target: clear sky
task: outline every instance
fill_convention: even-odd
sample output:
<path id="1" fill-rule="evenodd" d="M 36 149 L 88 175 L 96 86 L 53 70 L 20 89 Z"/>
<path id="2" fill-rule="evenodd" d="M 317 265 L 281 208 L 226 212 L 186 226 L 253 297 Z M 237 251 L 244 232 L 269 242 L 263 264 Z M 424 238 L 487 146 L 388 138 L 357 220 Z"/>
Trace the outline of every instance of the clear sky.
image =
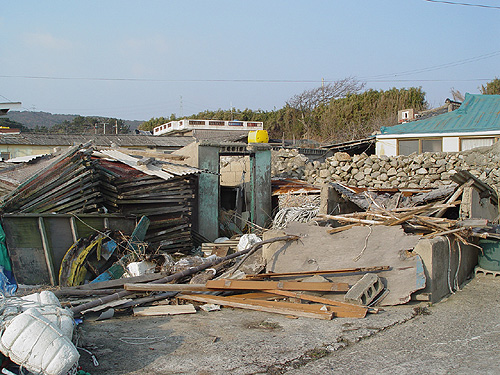
<path id="1" fill-rule="evenodd" d="M 366 88 L 381 89 L 421 86 L 431 107 L 441 106 L 453 88 L 462 92 L 479 93 L 479 86 L 500 76 L 500 0 L 449 0 L 490 7 L 456 5 L 424 0 L 302 0 L 198 0 L 109 0 L 61 1 L 20 0 L 3 2 L 0 15 L 0 101 L 22 101 L 24 109 L 55 113 L 104 116 L 130 120 L 143 120 L 168 115 L 186 116 L 207 109 L 279 109 L 295 94 L 321 85 L 321 80 L 333 81 L 351 76 L 366 82 Z"/>

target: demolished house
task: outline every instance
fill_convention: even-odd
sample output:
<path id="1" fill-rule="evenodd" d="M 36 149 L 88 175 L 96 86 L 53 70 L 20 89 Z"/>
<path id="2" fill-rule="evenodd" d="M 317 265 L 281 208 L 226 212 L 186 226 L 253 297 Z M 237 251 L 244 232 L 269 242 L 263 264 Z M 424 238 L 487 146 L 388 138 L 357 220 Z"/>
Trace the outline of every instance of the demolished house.
<path id="1" fill-rule="evenodd" d="M 455 291 L 472 273 L 486 270 L 477 265 L 483 251 L 482 241 L 497 241 L 498 197 L 494 189 L 467 171 L 459 171 L 452 176 L 454 182 L 438 188 L 359 188 L 336 181 L 318 185 L 290 178 L 271 179 L 271 151 L 268 146 L 205 142 L 191 146 L 189 165 L 179 164 L 180 156 L 145 156 L 139 158 L 115 149 L 94 147 L 90 144 L 72 147 L 5 196 L 0 207 L 8 254 L 16 281 L 21 284 L 51 285 L 47 290 L 21 297 L 7 297 L 9 311 L 3 313 L 4 330 L 0 339 L 0 351 L 12 361 L 32 371 L 47 374 L 65 374 L 78 364 L 79 354 L 71 342 L 74 326 L 60 319 L 53 323 L 54 316 L 67 316 L 69 320 L 90 318 L 107 319 L 122 313 L 138 316 L 159 316 L 195 313 L 199 310 L 212 311 L 224 306 L 299 317 L 329 320 L 335 318 L 364 318 L 371 313 L 381 313 L 383 307 L 408 303 L 412 300 L 434 302 Z M 30 337 L 23 327 L 33 321 L 49 330 L 42 342 L 27 346 Z M 243 166 L 224 190 L 221 186 L 222 175 L 237 168 L 221 165 L 225 157 Z M 40 361 L 40 353 L 55 336 L 60 338 L 52 363 Z M 15 338 L 24 336 L 24 345 Z"/>

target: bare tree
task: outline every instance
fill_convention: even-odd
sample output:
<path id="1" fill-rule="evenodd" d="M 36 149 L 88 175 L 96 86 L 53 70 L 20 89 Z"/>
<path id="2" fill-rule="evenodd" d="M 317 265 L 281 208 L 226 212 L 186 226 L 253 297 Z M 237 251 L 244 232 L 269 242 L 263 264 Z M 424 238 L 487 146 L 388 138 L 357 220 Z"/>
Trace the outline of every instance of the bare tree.
<path id="1" fill-rule="evenodd" d="M 452 87 L 450 91 L 453 97 L 453 100 L 459 102 L 463 102 L 465 99 L 464 95 L 458 90 L 456 90 L 453 88 Z"/>
<path id="2" fill-rule="evenodd" d="M 353 77 L 348 77 L 341 80 L 325 84 L 319 87 L 310 90 L 306 90 L 299 94 L 295 95 L 286 102 L 288 106 L 298 111 L 300 114 L 299 120 L 303 125 L 306 132 L 306 137 L 309 138 L 311 128 L 314 122 L 313 111 L 320 105 L 329 103 L 331 100 L 347 96 L 349 94 L 355 94 L 360 92 L 364 88 L 365 83 L 359 81 Z"/>

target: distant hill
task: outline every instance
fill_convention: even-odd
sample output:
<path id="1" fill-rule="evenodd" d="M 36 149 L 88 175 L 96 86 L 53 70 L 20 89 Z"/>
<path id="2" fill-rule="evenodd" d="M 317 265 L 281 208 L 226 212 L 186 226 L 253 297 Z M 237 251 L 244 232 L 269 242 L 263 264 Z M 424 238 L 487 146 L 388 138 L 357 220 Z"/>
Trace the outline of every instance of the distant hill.
<path id="1" fill-rule="evenodd" d="M 65 121 L 71 122 L 78 115 L 58 114 L 50 114 L 52 113 L 37 111 L 39 112 L 25 111 L 9 111 L 5 117 L 9 118 L 12 121 L 18 122 L 31 129 L 37 126 L 50 128 L 55 125 L 59 124 Z M 125 124 L 129 126 L 132 132 L 144 121 L 130 120 L 123 120 Z"/>

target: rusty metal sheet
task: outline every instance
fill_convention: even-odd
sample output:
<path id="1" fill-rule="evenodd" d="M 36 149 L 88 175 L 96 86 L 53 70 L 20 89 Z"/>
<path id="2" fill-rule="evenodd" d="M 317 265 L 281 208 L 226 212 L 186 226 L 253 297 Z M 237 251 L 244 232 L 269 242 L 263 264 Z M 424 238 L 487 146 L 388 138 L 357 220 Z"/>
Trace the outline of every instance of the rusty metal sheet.
<path id="1" fill-rule="evenodd" d="M 272 191 L 272 195 L 291 194 L 318 194 L 321 192 L 321 188 L 317 186 L 307 183 L 304 181 L 296 179 L 286 178 L 288 179 L 274 179 L 271 181 Z"/>

